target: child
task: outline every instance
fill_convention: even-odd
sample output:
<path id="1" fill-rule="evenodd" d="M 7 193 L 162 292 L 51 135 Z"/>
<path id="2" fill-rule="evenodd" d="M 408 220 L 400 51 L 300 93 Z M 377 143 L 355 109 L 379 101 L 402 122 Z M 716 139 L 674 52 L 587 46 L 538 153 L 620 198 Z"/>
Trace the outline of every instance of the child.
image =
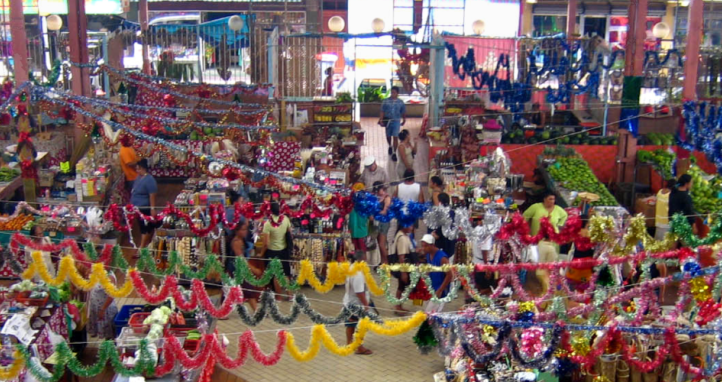
<path id="1" fill-rule="evenodd" d="M 347 278 L 345 286 L 345 294 L 343 300 L 343 305 L 348 306 L 354 304 L 363 306 L 368 312 L 370 297 L 366 285 L 364 273 L 358 272 Z M 351 316 L 345 325 L 346 329 L 347 344 L 351 344 L 353 341 L 354 332 L 356 328 L 359 318 L 355 316 Z M 365 261 L 366 252 L 357 250 L 353 257 L 353 262 Z M 362 345 L 355 352 L 359 355 L 369 355 L 374 352 Z"/>

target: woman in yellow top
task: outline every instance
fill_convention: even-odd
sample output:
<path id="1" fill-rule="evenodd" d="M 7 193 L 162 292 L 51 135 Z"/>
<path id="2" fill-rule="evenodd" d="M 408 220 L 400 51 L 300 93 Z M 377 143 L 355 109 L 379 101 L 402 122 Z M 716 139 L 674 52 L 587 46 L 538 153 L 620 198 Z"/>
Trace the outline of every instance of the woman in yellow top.
<path id="1" fill-rule="evenodd" d="M 530 234 L 535 235 L 539 232 L 542 218 L 548 218 L 550 222 L 556 231 L 564 224 L 567 218 L 567 213 L 560 207 L 555 204 L 555 195 L 548 191 L 543 196 L 543 202 L 531 205 L 523 214 L 524 218 L 530 225 Z M 547 240 L 541 240 L 538 246 L 538 263 L 556 262 L 558 258 L 559 247 L 554 243 Z M 549 287 L 549 272 L 546 270 L 536 270 L 536 275 L 542 286 L 542 294 L 546 293 Z"/>
<path id="2" fill-rule="evenodd" d="M 667 182 L 664 189 L 659 190 L 656 196 L 655 215 L 655 240 L 663 240 L 666 234 L 669 230 L 669 198 L 671 193 L 671 189 L 675 186 L 675 179 L 667 180 Z"/>
<path id="3" fill-rule="evenodd" d="M 291 257 L 291 250 L 293 243 L 287 241 L 287 236 L 290 236 L 291 230 L 291 223 L 289 218 L 280 214 L 280 205 L 276 202 L 272 202 L 270 207 L 272 216 L 264 223 L 262 232 L 263 252 L 262 256 L 269 260 L 276 259 L 280 260 L 283 267 L 283 271 L 286 277 L 291 278 L 291 267 L 290 263 Z M 282 289 L 278 280 L 274 277 L 274 289 L 277 295 L 275 299 L 281 300 Z"/>

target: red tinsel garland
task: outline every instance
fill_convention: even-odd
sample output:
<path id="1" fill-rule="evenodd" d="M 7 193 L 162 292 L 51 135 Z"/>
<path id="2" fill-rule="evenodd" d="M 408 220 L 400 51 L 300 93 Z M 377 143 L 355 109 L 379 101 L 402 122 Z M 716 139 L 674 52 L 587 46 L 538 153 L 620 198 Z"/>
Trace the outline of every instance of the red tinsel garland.
<path id="1" fill-rule="evenodd" d="M 273 352 L 269 354 L 264 354 L 251 331 L 247 331 L 238 337 L 238 355 L 234 358 L 228 356 L 216 334 L 205 334 L 201 341 L 201 351 L 193 357 L 187 355 L 176 337 L 166 337 L 163 349 L 164 362 L 156 368 L 156 376 L 162 376 L 171 372 L 178 360 L 185 369 L 196 369 L 207 364 L 212 359 L 213 365 L 217 360 L 225 369 L 235 369 L 244 365 L 249 353 L 254 360 L 266 366 L 274 365 L 279 362 L 284 351 L 287 338 L 287 332 L 282 330 L 277 334 L 278 341 Z"/>
<path id="2" fill-rule="evenodd" d="M 10 244 L 10 250 L 16 257 L 20 255 L 21 250 L 20 246 L 43 252 L 56 253 L 69 249 L 75 259 L 83 263 L 91 263 L 96 262 L 108 264 L 112 261 L 113 246 L 109 245 L 104 246 L 97 260 L 93 261 L 80 249 L 76 241 L 72 239 L 66 239 L 56 245 L 52 243 L 48 244 L 35 242 L 29 237 L 17 232 L 11 237 Z"/>
<path id="3" fill-rule="evenodd" d="M 218 204 L 208 206 L 208 213 L 211 220 L 209 225 L 203 228 L 197 227 L 190 214 L 180 211 L 175 205 L 169 204 L 165 209 L 154 216 L 144 214 L 133 206 L 129 205 L 122 208 L 116 204 L 111 205 L 103 217 L 113 222 L 115 229 L 124 232 L 129 230 L 129 226 L 126 221 L 126 215 L 129 223 L 138 218 L 151 223 L 158 224 L 167 216 L 174 216 L 185 220 L 195 235 L 203 238 L 216 229 L 220 223 L 233 230 L 240 220 L 240 215 L 250 220 L 256 220 L 271 216 L 270 202 L 266 202 L 260 206 L 260 211 L 256 213 L 256 206 L 251 203 L 236 205 L 233 220 L 227 220 L 224 206 Z M 323 208 L 311 197 L 307 197 L 296 210 L 292 210 L 285 202 L 281 201 L 281 214 L 294 218 L 298 218 L 310 212 L 311 218 L 329 218 L 333 212 L 331 206 L 335 206 L 342 216 L 346 216 L 353 207 L 353 200 L 349 197 L 335 195 Z"/>
<path id="4" fill-rule="evenodd" d="M 170 276 L 166 277 L 159 292 L 153 293 L 149 291 L 138 271 L 131 271 L 129 274 L 134 287 L 137 293 L 150 304 L 158 304 L 164 301 L 169 297 L 173 297 L 175 303 L 181 310 L 188 311 L 193 311 L 199 306 L 201 307 L 212 316 L 218 318 L 224 318 L 233 312 L 235 305 L 244 303 L 244 298 L 241 288 L 237 286 L 231 287 L 228 294 L 222 303 L 220 308 L 215 307 L 209 297 L 201 280 L 193 279 L 191 287 L 191 298 L 187 302 L 178 287 L 176 276 Z"/>
<path id="5" fill-rule="evenodd" d="M 539 232 L 533 236 L 530 235 L 530 226 L 520 213 L 514 214 L 510 223 L 502 226 L 496 237 L 502 240 L 508 240 L 517 234 L 522 243 L 529 245 L 539 243 L 539 241 L 547 239 L 558 244 L 564 244 L 574 242 L 575 246 L 578 250 L 590 250 L 594 245 L 588 238 L 580 236 L 579 233 L 583 225 L 581 217 L 573 215 L 568 218 L 563 228 L 558 233 L 554 226 L 549 222 L 548 218 L 542 218 L 540 223 L 541 225 Z"/>

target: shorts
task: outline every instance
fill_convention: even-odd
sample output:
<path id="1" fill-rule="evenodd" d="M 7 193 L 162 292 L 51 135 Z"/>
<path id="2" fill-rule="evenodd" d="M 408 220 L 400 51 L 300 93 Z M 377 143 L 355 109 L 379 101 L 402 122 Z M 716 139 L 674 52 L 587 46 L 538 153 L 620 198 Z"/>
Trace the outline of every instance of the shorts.
<path id="1" fill-rule="evenodd" d="M 153 233 L 156 227 L 155 223 L 144 220 L 146 219 L 140 218 L 139 224 L 140 228 L 140 232 L 142 235 L 151 234 Z M 151 214 L 151 210 L 148 206 L 144 208 L 139 208 L 140 212 L 147 216 Z"/>
<path id="2" fill-rule="evenodd" d="M 367 249 L 365 241 L 365 238 L 352 238 L 352 242 L 354 246 L 355 250 L 366 251 Z"/>
<path id="3" fill-rule="evenodd" d="M 285 276 L 291 279 L 291 268 L 290 257 L 288 253 L 287 249 L 279 250 L 271 250 L 267 250 L 265 255 L 266 259 L 270 262 L 271 260 L 276 259 L 280 260 L 283 270 Z"/>
<path id="4" fill-rule="evenodd" d="M 386 136 L 389 137 L 398 137 L 400 130 L 401 125 L 400 120 L 390 120 L 387 122 L 386 129 Z"/>
<path id="5" fill-rule="evenodd" d="M 390 222 L 385 222 L 387 223 L 380 222 L 378 226 L 378 232 L 379 234 L 388 235 L 388 232 L 390 228 Z"/>
<path id="6" fill-rule="evenodd" d="M 429 301 L 426 302 L 426 305 L 424 309 L 424 312 L 428 314 L 433 313 L 437 313 L 442 312 L 445 305 L 445 303 L 443 302 L 433 302 L 429 300 Z"/>
<path id="7" fill-rule="evenodd" d="M 358 324 L 359 318 L 356 316 L 350 316 L 345 324 L 346 327 L 349 328 L 356 328 L 357 324 Z"/>

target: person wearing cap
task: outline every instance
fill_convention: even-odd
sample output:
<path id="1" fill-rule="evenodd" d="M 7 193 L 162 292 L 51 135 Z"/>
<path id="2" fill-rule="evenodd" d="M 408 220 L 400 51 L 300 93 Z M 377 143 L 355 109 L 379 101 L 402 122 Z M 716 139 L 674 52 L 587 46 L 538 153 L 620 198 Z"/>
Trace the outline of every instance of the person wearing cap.
<path id="1" fill-rule="evenodd" d="M 426 234 L 421 238 L 422 254 L 426 254 L 426 264 L 433 266 L 442 266 L 450 263 L 448 255 L 443 250 L 438 248 L 435 243 L 435 238 L 430 234 Z M 437 298 L 444 298 L 448 293 L 448 287 L 452 280 L 452 274 L 450 270 L 449 272 L 430 272 L 429 277 Z M 428 300 L 425 309 L 425 313 L 441 312 L 446 304 L 442 302 L 435 302 Z"/>
<path id="2" fill-rule="evenodd" d="M 382 182 L 382 184 L 387 185 L 389 184 L 388 176 L 385 170 L 377 165 L 374 156 L 369 156 L 364 159 L 364 169 L 359 180 L 363 184 L 370 188 L 377 182 Z"/>

